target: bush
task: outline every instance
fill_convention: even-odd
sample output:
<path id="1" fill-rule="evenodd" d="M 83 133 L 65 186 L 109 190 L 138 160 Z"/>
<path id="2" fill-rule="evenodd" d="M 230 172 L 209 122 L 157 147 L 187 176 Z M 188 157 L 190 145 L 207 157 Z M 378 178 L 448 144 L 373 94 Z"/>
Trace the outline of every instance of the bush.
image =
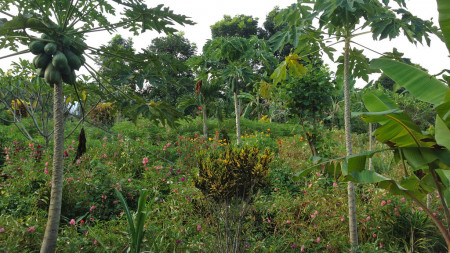
<path id="1" fill-rule="evenodd" d="M 93 120 L 99 123 L 101 123 L 105 125 L 110 125 L 114 123 L 115 114 L 115 110 L 112 105 L 112 103 L 100 103 L 95 107 L 97 108 L 93 109 L 89 115 Z"/>
<path id="2" fill-rule="evenodd" d="M 213 154 L 202 159 L 199 164 L 199 175 L 195 182 L 195 187 L 199 189 L 204 195 L 213 199 L 217 202 L 224 202 L 232 200 L 234 197 L 241 198 L 246 198 L 254 192 L 269 185 L 268 177 L 269 169 L 269 164 L 271 163 L 273 154 L 266 148 L 263 155 L 259 155 L 259 148 L 245 147 L 239 150 L 228 149 L 218 156 Z"/>

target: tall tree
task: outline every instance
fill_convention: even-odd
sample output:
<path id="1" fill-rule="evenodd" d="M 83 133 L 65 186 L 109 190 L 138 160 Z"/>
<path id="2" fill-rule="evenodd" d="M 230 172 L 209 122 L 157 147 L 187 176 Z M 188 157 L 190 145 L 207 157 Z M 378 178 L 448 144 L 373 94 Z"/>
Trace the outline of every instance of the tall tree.
<path id="1" fill-rule="evenodd" d="M 75 85 L 76 72 L 83 64 L 90 71 L 95 71 L 85 63 L 85 49 L 91 49 L 92 54 L 101 51 L 88 46 L 84 41 L 86 33 L 104 30 L 113 31 L 119 27 L 123 27 L 135 33 L 153 30 L 168 32 L 174 32 L 173 28 L 167 27 L 175 22 L 180 24 L 191 23 L 185 16 L 177 15 L 162 5 L 150 8 L 140 0 L 131 2 L 113 1 L 75 1 L 68 0 L 54 1 L 46 0 L 26 1 L 4 0 L 0 8 L 0 13 L 8 17 L 0 19 L 0 47 L 5 47 L 17 51 L 19 44 L 29 45 L 29 49 L 15 54 L 31 52 L 38 55 L 35 64 L 39 76 L 45 77 L 46 82 L 54 88 L 54 98 L 53 102 L 54 136 L 52 183 L 48 220 L 42 245 L 41 252 L 55 252 L 61 212 L 63 177 L 64 125 L 63 116 L 64 103 L 63 86 L 63 81 L 68 84 Z M 112 3 L 118 4 L 122 9 L 121 20 L 117 23 L 110 23 L 107 15 L 115 15 L 116 10 Z M 18 9 L 19 14 L 15 15 L 7 12 L 12 9 Z M 30 35 L 30 34 L 41 34 L 41 38 Z"/>
<path id="2" fill-rule="evenodd" d="M 194 77 L 189 67 L 186 63 L 188 59 L 195 55 L 197 48 L 195 44 L 190 42 L 184 35 L 182 32 L 175 34 L 170 34 L 164 37 L 160 37 L 153 39 L 146 51 L 157 56 L 161 61 L 161 71 L 162 77 L 159 83 L 154 81 L 150 81 L 148 86 L 143 90 L 143 94 L 152 100 L 161 101 L 166 101 L 171 104 L 175 104 L 177 99 L 184 94 L 193 93 L 192 84 L 194 81 Z"/>
<path id="3" fill-rule="evenodd" d="M 212 38 L 225 37 L 238 37 L 249 38 L 254 35 L 258 35 L 258 19 L 251 16 L 244 15 L 237 15 L 233 18 L 228 15 L 224 15 L 223 19 L 217 22 L 209 28 L 211 28 Z"/>
<path id="4" fill-rule="evenodd" d="M 287 23 L 287 29 L 277 33 L 271 39 L 276 49 L 282 48 L 283 44 L 290 43 L 295 47 L 295 53 L 306 55 L 316 50 L 321 49 L 333 59 L 333 51 L 325 42 L 325 35 L 328 35 L 326 39 L 335 40 L 333 44 L 344 43 L 343 55 L 338 58 L 339 65 L 337 74 L 342 75 L 344 79 L 344 97 L 345 107 L 344 114 L 347 156 L 352 154 L 350 119 L 350 83 L 353 78 L 361 78 L 368 81 L 369 67 L 368 59 L 363 55 L 363 51 L 351 47 L 352 43 L 367 49 L 367 46 L 358 44 L 354 39 L 359 35 L 371 33 L 375 40 L 381 40 L 387 38 L 391 39 L 400 35 L 401 29 L 411 43 L 426 41 L 428 45 L 430 42 L 429 33 L 437 33 L 437 28 L 432 26 L 432 22 L 419 19 L 406 10 L 404 0 L 393 0 L 397 3 L 398 9 L 394 9 L 389 6 L 390 0 L 377 1 L 371 0 L 345 0 L 339 1 L 325 0 L 309 1 L 305 5 L 303 0 L 298 0 L 297 4 L 292 5 L 277 16 L 277 23 Z M 349 181 L 348 186 L 348 198 L 350 241 L 353 246 L 358 246 L 358 240 L 356 214 L 356 203 L 353 182 Z M 313 21 L 317 16 L 319 20 L 319 29 L 313 28 Z M 370 31 L 361 31 L 361 28 L 370 27 Z M 312 8 L 310 3 L 314 4 Z"/>

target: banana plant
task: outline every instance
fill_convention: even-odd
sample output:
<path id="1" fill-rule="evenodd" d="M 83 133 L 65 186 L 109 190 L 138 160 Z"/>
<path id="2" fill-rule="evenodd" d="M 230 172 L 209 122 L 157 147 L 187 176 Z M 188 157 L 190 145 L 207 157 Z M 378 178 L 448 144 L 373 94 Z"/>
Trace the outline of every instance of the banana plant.
<path id="1" fill-rule="evenodd" d="M 368 112 L 353 113 L 362 117 L 365 122 L 372 123 L 378 123 L 382 126 L 373 133 L 379 142 L 385 143 L 388 147 L 387 149 L 368 152 L 363 154 L 353 155 L 323 162 L 298 173 L 297 178 L 319 167 L 323 168 L 337 180 L 349 181 L 357 183 L 370 183 L 387 190 L 392 194 L 405 196 L 411 199 L 424 210 L 434 223 L 445 240 L 450 251 L 450 213 L 448 207 L 450 203 L 450 92 L 448 85 L 418 68 L 389 59 L 381 58 L 372 61 L 371 68 L 380 69 L 400 86 L 405 88 L 410 94 L 420 100 L 432 105 L 436 113 L 436 122 L 433 130 L 423 131 L 412 121 L 410 117 L 385 95 L 377 90 L 364 95 L 363 100 Z M 365 169 L 367 159 L 372 157 L 377 152 L 393 151 L 397 161 L 403 165 L 406 174 L 400 179 L 393 179 L 379 174 L 372 170 Z M 438 0 L 439 20 L 444 39 L 449 49 L 450 35 L 450 2 Z M 426 194 L 437 191 L 445 217 L 445 222 L 437 219 L 426 205 Z"/>
<path id="2" fill-rule="evenodd" d="M 147 205 L 147 198 L 149 195 L 148 190 L 144 189 L 140 191 L 140 196 L 138 200 L 138 206 L 137 210 L 135 214 L 135 218 L 133 221 L 133 216 L 131 213 L 126 201 L 121 193 L 115 188 L 115 193 L 123 207 L 128 221 L 131 243 L 131 244 L 127 252 L 140 253 L 141 251 L 142 242 L 144 234 L 144 225 L 147 218 L 150 213 L 150 207 L 151 209 L 150 201 Z"/>

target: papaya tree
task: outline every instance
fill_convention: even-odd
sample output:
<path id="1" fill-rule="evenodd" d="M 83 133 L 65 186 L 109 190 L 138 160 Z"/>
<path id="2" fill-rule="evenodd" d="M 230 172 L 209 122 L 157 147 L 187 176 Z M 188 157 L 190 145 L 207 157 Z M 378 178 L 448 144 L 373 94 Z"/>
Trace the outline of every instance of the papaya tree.
<path id="1" fill-rule="evenodd" d="M 411 43 L 415 43 L 425 41 L 429 46 L 431 33 L 439 34 L 437 28 L 433 26 L 432 21 L 424 21 L 411 14 L 406 8 L 405 0 L 385 0 L 381 1 L 373 0 L 324 0 L 308 1 L 298 0 L 297 4 L 292 5 L 280 13 L 274 20 L 279 24 L 287 24 L 285 29 L 274 35 L 271 39 L 275 49 L 280 49 L 286 43 L 292 44 L 294 49 L 293 54 L 299 55 L 299 59 L 316 51 L 323 50 L 332 60 L 334 49 L 330 47 L 339 43 L 344 43 L 343 54 L 336 60 L 339 64 L 337 74 L 343 76 L 344 90 L 344 119 L 347 156 L 352 154 L 350 117 L 350 84 L 354 78 L 361 78 L 368 82 L 368 75 L 375 70 L 369 70 L 369 60 L 357 46 L 375 51 L 364 45 L 359 44 L 354 38 L 364 34 L 372 34 L 373 40 L 392 39 L 398 37 L 401 30 Z M 358 246 L 358 240 L 356 214 L 356 204 L 353 181 L 348 181 L 348 200 L 350 241 L 353 246 Z M 313 22 L 317 17 L 319 21 L 318 28 L 314 27 Z M 394 8 L 388 4 L 396 3 L 398 7 Z M 330 44 L 325 41 L 335 41 Z"/>
<path id="2" fill-rule="evenodd" d="M 4 0 L 0 7 L 0 14 L 6 18 L 0 18 L 0 48 L 7 48 L 17 52 L 11 55 L 30 53 L 37 55 L 33 61 L 37 75 L 44 78 L 47 84 L 53 88 L 53 119 L 54 129 L 52 185 L 48 218 L 44 237 L 40 252 L 56 252 L 57 240 L 61 211 L 63 176 L 64 125 L 63 116 L 64 104 L 63 83 L 76 86 L 76 72 L 83 66 L 94 75 L 95 70 L 85 61 L 88 51 L 92 54 L 101 54 L 101 50 L 89 46 L 86 42 L 85 34 L 100 31 L 112 32 L 119 28 L 127 29 L 136 34 L 142 33 L 148 30 L 155 30 L 159 32 L 174 32 L 175 30 L 168 26 L 175 23 L 184 24 L 193 24 L 186 16 L 175 14 L 170 10 L 162 5 L 150 8 L 141 0 L 129 2 L 117 1 L 71 1 L 67 0 L 55 1 L 44 0 L 26 1 Z M 129 101 L 136 107 L 133 111 L 153 116 L 153 120 L 167 121 L 171 111 L 165 111 L 161 104 L 143 102 Z M 115 17 L 117 5 L 121 8 L 120 20 L 115 23 L 109 22 L 111 15 Z M 20 45 L 27 45 L 28 49 L 18 51 Z M 17 9 L 17 14 L 9 13 L 10 9 Z"/>

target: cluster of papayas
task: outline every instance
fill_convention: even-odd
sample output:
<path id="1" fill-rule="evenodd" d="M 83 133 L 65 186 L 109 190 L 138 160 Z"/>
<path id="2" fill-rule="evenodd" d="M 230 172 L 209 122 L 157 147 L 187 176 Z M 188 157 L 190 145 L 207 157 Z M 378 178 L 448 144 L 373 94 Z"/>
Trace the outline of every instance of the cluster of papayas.
<path id="1" fill-rule="evenodd" d="M 85 61 L 85 57 L 83 55 L 85 49 L 87 49 L 87 45 L 82 40 L 78 39 L 72 40 L 64 36 L 57 39 L 52 38 L 46 34 L 42 34 L 41 40 L 32 41 L 29 45 L 29 50 L 37 56 L 33 60 L 36 71 L 39 76 L 44 78 L 47 83 L 51 86 L 62 81 L 71 85 L 75 84 L 76 78 L 75 70 L 79 70 Z"/>

